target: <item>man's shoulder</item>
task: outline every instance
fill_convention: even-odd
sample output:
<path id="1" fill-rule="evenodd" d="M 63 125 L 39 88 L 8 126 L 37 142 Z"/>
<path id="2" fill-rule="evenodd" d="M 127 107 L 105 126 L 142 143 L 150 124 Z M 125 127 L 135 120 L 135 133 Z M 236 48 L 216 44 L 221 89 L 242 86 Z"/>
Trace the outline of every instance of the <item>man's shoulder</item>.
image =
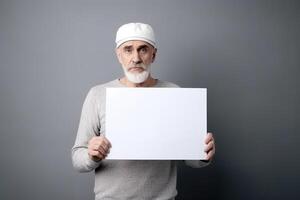
<path id="1" fill-rule="evenodd" d="M 90 89 L 88 93 L 92 96 L 97 97 L 105 95 L 106 89 L 106 88 L 111 87 L 118 87 L 118 82 L 117 80 L 113 80 L 102 84 L 95 85 L 92 87 Z"/>
<path id="2" fill-rule="evenodd" d="M 106 88 L 111 87 L 118 87 L 119 84 L 118 84 L 117 80 L 114 80 L 101 84 L 96 85 L 91 88 L 92 91 L 97 92 L 104 90 L 104 92 Z"/>

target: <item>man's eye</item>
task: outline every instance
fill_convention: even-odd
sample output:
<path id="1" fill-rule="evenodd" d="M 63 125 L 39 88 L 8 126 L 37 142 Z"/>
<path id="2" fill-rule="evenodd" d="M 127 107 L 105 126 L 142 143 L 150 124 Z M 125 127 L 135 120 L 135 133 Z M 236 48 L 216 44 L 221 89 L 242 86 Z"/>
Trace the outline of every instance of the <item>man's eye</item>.
<path id="1" fill-rule="evenodd" d="M 127 53 L 131 53 L 132 50 L 130 49 L 125 49 L 124 51 Z"/>
<path id="2" fill-rule="evenodd" d="M 142 53 L 146 53 L 147 51 L 147 49 L 146 48 L 142 48 L 141 51 Z"/>

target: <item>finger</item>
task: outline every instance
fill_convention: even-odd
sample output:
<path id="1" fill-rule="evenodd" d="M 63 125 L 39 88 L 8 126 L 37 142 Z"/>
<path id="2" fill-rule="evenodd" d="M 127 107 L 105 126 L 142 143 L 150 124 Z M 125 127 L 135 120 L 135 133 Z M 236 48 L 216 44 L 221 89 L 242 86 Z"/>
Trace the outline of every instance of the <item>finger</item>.
<path id="1" fill-rule="evenodd" d="M 100 147 L 98 146 L 107 146 L 107 142 L 104 141 L 106 140 L 102 137 L 98 136 L 98 137 L 94 139 L 95 140 L 91 142 L 92 144 L 98 148 Z"/>
<path id="2" fill-rule="evenodd" d="M 91 150 L 96 151 L 100 151 L 98 150 L 103 149 L 100 144 L 94 144 L 91 146 Z M 100 152 L 106 152 L 102 150 L 101 150 Z"/>
<path id="3" fill-rule="evenodd" d="M 96 157 L 100 156 L 100 152 L 98 151 L 93 150 L 89 150 L 88 153 L 90 156 L 95 156 Z"/>
<path id="4" fill-rule="evenodd" d="M 209 150 L 213 149 L 214 145 L 213 141 L 212 141 L 208 143 L 208 146 L 207 144 L 204 150 L 206 152 L 211 151 Z"/>
<path id="5" fill-rule="evenodd" d="M 99 144 L 97 143 L 92 146 L 92 149 L 98 151 L 102 152 L 103 153 L 107 154 L 107 152 L 109 148 L 102 142 L 103 143 Z"/>
<path id="6" fill-rule="evenodd" d="M 98 136 L 94 138 L 92 139 L 94 139 L 94 143 L 100 144 L 101 145 L 105 144 L 107 146 L 111 146 L 111 144 L 110 143 L 104 135 L 100 135 L 102 136 Z"/>
<path id="7" fill-rule="evenodd" d="M 206 136 L 205 143 L 208 144 L 212 139 L 213 141 L 213 138 L 212 133 L 208 132 Z"/>
<path id="8" fill-rule="evenodd" d="M 110 148 L 107 146 L 105 149 L 103 146 L 103 149 L 107 155 L 109 152 Z"/>
<path id="9" fill-rule="evenodd" d="M 89 155 L 93 157 L 100 158 L 98 159 L 103 159 L 105 157 L 101 152 L 92 150 L 90 152 L 89 150 Z"/>
<path id="10" fill-rule="evenodd" d="M 108 139 L 104 137 L 103 141 L 108 148 L 111 148 L 111 144 L 109 140 Z"/>
<path id="11" fill-rule="evenodd" d="M 102 144 L 98 146 L 99 151 L 100 149 L 106 153 L 106 155 L 109 149 L 109 146 L 104 143 L 102 143 Z"/>
<path id="12" fill-rule="evenodd" d="M 211 160 L 213 157 L 214 153 L 213 149 L 212 151 L 209 151 L 206 157 L 207 160 Z"/>
<path id="13" fill-rule="evenodd" d="M 92 151 L 98 151 L 103 154 L 105 154 L 105 150 L 102 148 L 100 144 L 92 144 L 94 145 L 90 145 L 89 149 Z"/>
<path id="14" fill-rule="evenodd" d="M 101 145 L 98 149 L 99 153 L 100 151 L 102 155 L 105 156 L 107 155 L 107 152 Z"/>
<path id="15" fill-rule="evenodd" d="M 94 137 L 89 141 L 88 145 L 88 149 L 89 148 L 93 150 L 98 150 L 98 149 L 101 144 L 101 140 L 100 142 L 99 137 Z"/>
<path id="16" fill-rule="evenodd" d="M 89 150 L 93 151 L 97 150 L 97 144 L 93 143 L 93 141 L 89 141 L 88 146 L 88 150 L 91 151 Z"/>
<path id="17" fill-rule="evenodd" d="M 104 140 L 104 136 L 98 136 L 94 138 L 94 143 L 97 144 L 102 145 L 103 144 L 105 139 Z"/>

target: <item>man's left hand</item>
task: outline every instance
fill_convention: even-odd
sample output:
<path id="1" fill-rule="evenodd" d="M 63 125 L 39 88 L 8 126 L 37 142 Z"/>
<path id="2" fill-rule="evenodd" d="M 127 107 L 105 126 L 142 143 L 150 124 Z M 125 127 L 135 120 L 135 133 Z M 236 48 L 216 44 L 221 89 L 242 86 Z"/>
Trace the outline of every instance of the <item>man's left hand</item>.
<path id="1" fill-rule="evenodd" d="M 207 160 L 211 161 L 215 154 L 215 143 L 212 133 L 209 132 L 209 134 L 208 132 L 205 140 L 205 148 L 204 150 L 206 153 L 207 154 L 206 159 Z"/>

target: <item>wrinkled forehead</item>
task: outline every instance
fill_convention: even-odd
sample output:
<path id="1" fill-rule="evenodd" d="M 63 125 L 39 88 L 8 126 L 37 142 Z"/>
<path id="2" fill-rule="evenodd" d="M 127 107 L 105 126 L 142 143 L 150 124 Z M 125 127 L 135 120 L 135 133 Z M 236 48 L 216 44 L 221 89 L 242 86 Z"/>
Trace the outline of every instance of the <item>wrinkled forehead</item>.
<path id="1" fill-rule="evenodd" d="M 155 48 L 149 43 L 144 41 L 138 40 L 131 40 L 127 41 L 121 44 L 118 48 L 122 49 L 121 48 L 129 47 L 138 48 L 144 46 L 151 48 Z"/>

